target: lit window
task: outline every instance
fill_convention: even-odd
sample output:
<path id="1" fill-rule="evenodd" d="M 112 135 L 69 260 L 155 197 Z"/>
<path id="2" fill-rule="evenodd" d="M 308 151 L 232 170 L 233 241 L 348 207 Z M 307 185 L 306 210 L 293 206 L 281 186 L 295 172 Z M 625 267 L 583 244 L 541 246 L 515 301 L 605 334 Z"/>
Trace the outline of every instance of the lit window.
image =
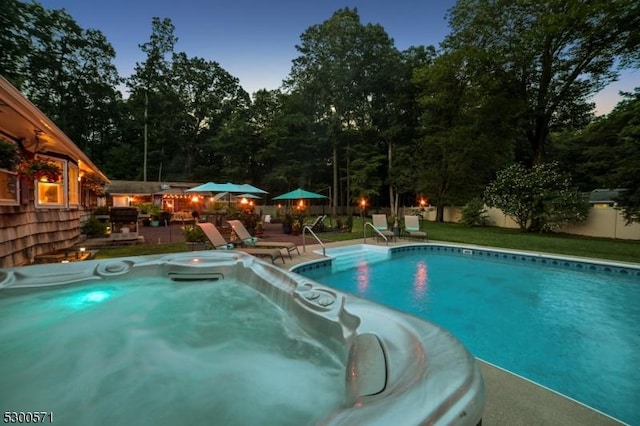
<path id="1" fill-rule="evenodd" d="M 66 181 L 65 177 L 66 175 L 65 170 L 66 162 L 57 159 L 47 158 L 48 161 L 58 166 L 62 172 L 61 177 L 55 182 L 51 182 L 44 177 L 36 181 L 36 205 L 40 207 L 66 207 L 67 202 L 66 197 L 65 185 Z"/>
<path id="2" fill-rule="evenodd" d="M 4 170 L 0 169 L 0 205 L 18 205 L 20 200 L 19 199 L 19 192 L 20 188 L 17 173 Z"/>
<path id="3" fill-rule="evenodd" d="M 79 204 L 80 183 L 80 179 L 79 170 L 77 166 L 71 163 L 68 163 L 68 202 L 70 207 L 77 207 Z"/>

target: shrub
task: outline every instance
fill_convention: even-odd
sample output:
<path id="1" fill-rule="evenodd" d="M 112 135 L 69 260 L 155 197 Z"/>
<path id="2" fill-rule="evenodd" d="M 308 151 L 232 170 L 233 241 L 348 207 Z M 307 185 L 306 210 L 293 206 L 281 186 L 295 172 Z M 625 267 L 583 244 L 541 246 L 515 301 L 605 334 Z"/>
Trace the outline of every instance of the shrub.
<path id="1" fill-rule="evenodd" d="M 554 229 L 564 222 L 577 222 L 585 220 L 588 214 L 588 202 L 584 196 L 570 186 L 570 180 L 568 174 L 560 172 L 557 162 L 533 166 L 530 170 L 519 164 L 515 164 L 499 172 L 495 180 L 488 185 L 484 193 L 484 200 L 489 207 L 497 207 L 518 224 L 521 231 L 546 231 Z"/>
<path id="2" fill-rule="evenodd" d="M 107 232 L 107 224 L 100 221 L 97 217 L 92 215 L 82 224 L 81 228 L 81 232 L 89 238 L 98 238 L 105 237 Z"/>
<path id="3" fill-rule="evenodd" d="M 186 242 L 207 242 L 208 239 L 200 227 L 196 225 L 187 225 L 182 228 L 182 231 Z"/>
<path id="4" fill-rule="evenodd" d="M 462 211 L 462 216 L 460 222 L 468 226 L 485 226 L 487 217 L 485 208 L 484 204 L 481 200 L 476 198 L 470 201 L 465 207 Z"/>

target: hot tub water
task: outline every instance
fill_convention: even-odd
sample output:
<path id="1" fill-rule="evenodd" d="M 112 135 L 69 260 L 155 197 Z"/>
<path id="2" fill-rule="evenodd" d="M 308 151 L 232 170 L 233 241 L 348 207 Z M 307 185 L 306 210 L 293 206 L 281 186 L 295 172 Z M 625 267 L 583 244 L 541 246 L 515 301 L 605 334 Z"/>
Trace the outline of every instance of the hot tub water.
<path id="1" fill-rule="evenodd" d="M 87 286 L 34 291 L 20 296 L 0 294 L 0 378 L 0 399 L 4 411 L 49 411 L 63 424 L 123 424 L 136 420 L 135 424 L 312 424 L 344 402 L 344 360 L 307 335 L 292 318 L 253 289 L 230 280 L 215 282 L 175 283 L 166 278 L 132 278 L 123 283 L 98 283 Z"/>

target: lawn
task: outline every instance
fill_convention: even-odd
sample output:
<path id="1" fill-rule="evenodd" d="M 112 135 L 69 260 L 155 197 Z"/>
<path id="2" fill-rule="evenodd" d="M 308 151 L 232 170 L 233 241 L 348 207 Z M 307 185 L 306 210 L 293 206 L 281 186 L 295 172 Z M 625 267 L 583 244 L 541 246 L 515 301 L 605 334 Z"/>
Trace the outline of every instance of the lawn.
<path id="1" fill-rule="evenodd" d="M 585 257 L 640 263 L 640 242 L 635 241 L 585 237 L 563 234 L 553 234 L 521 233 L 517 230 L 491 227 L 469 227 L 459 224 L 431 222 L 422 222 L 422 227 L 428 234 L 430 241 L 440 241 L 471 244 L 512 249 L 536 251 Z M 172 244 L 149 244 L 101 249 L 96 256 L 97 259 L 152 254 L 156 254 L 188 251 L 185 243 L 174 243 Z M 363 233 L 362 229 L 363 225 L 360 217 L 354 217 L 353 231 L 349 233 L 321 233 L 323 240 L 340 241 L 362 238 Z M 367 228 L 367 237 L 371 236 L 372 229 Z"/>

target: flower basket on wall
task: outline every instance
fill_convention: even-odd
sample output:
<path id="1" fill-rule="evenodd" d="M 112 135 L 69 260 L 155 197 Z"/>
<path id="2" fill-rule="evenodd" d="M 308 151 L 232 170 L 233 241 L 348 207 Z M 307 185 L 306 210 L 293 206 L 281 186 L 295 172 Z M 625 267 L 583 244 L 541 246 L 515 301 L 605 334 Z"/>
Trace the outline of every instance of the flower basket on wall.
<path id="1" fill-rule="evenodd" d="M 24 177 L 30 180 L 36 179 L 37 180 L 46 180 L 49 182 L 58 182 L 62 175 L 62 170 L 53 162 L 36 158 L 29 159 L 23 159 L 18 168 L 18 172 L 19 176 Z"/>

